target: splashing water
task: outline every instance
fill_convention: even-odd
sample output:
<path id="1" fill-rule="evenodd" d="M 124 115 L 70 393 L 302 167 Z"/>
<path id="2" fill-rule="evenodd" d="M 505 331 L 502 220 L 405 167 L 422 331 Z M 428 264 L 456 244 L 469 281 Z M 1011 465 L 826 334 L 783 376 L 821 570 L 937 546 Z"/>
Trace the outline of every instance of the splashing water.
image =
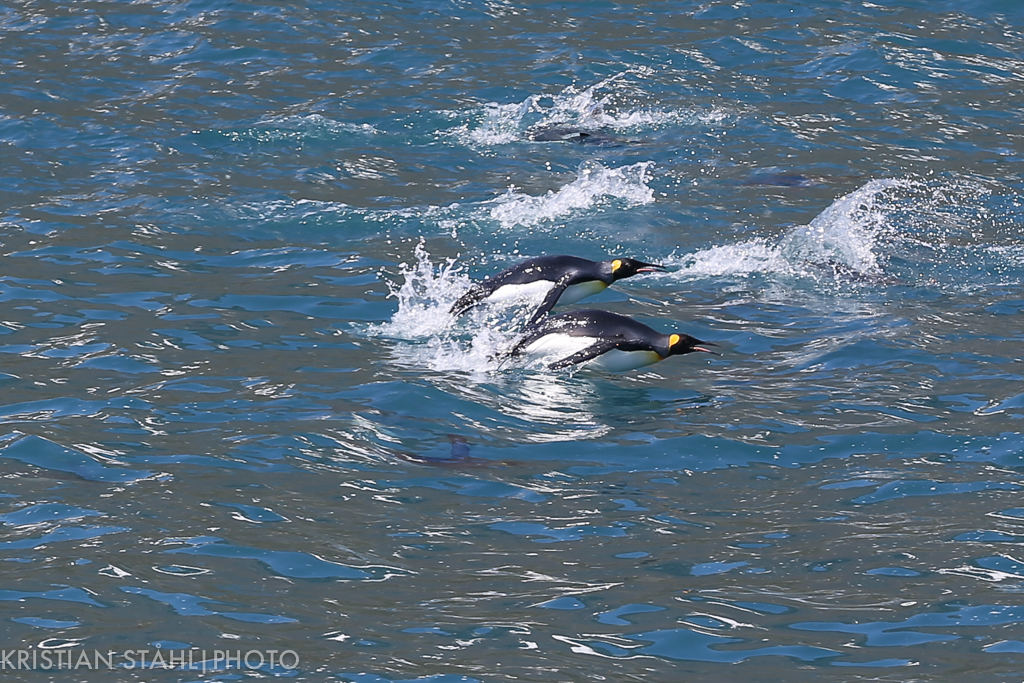
<path id="1" fill-rule="evenodd" d="M 679 257 L 673 256 L 666 261 L 681 268 L 670 277 L 689 279 L 727 275 L 746 276 L 765 274 L 819 278 L 823 273 L 851 279 L 876 278 L 882 276 L 884 255 L 879 253 L 880 242 L 889 232 L 889 211 L 893 208 L 888 198 L 891 191 L 912 187 L 911 181 L 895 179 L 872 180 L 855 191 L 837 200 L 807 225 L 792 229 L 774 242 L 764 238 L 754 238 L 737 244 L 717 246 Z"/>
<path id="2" fill-rule="evenodd" d="M 586 162 L 580 166 L 578 179 L 556 191 L 550 191 L 542 196 L 523 195 L 511 188 L 503 195 L 494 201 L 488 216 L 499 223 L 502 228 L 508 230 L 518 225 L 528 227 L 565 218 L 577 212 L 599 206 L 611 200 L 620 200 L 630 207 L 654 202 L 654 192 L 647 184 L 649 177 L 648 170 L 653 162 L 642 162 L 614 169 L 606 168 L 597 162 Z"/>
<path id="3" fill-rule="evenodd" d="M 388 281 L 390 296 L 398 300 L 398 309 L 389 322 L 370 326 L 367 331 L 372 335 L 408 340 L 430 338 L 444 333 L 454 322 L 449 312 L 454 303 L 470 284 L 470 279 L 459 270 L 454 259 L 449 259 L 435 267 L 421 241 L 414 249 L 415 264 L 400 264 L 403 281 L 400 285 Z"/>
<path id="4" fill-rule="evenodd" d="M 398 364 L 444 372 L 453 371 L 479 375 L 497 371 L 503 367 L 501 355 L 511 344 L 522 327 L 523 316 L 517 314 L 540 303 L 540 297 L 530 297 L 474 309 L 458 320 L 449 314 L 452 305 L 470 285 L 470 280 L 457 266 L 454 259 L 448 259 L 437 266 L 421 242 L 414 250 L 415 264 L 401 264 L 403 282 L 399 285 L 388 283 L 392 296 L 398 300 L 398 308 L 389 322 L 367 327 L 365 331 L 369 336 L 385 337 L 405 342 L 395 359 Z"/>
<path id="5" fill-rule="evenodd" d="M 590 129 L 613 125 L 617 122 L 616 118 L 605 113 L 604 108 L 610 101 L 610 96 L 598 97 L 598 91 L 622 80 L 628 72 L 621 72 L 581 91 L 571 84 L 558 95 L 554 97 L 552 106 L 545 114 L 544 120 L 540 122 L 541 125 L 560 124 L 573 124 Z"/>
<path id="6" fill-rule="evenodd" d="M 500 330 L 483 326 L 475 329 L 470 337 L 461 337 L 453 330 L 438 334 L 412 346 L 403 346 L 400 353 L 395 356 L 395 363 L 419 370 L 425 368 L 438 372 L 458 372 L 481 378 L 502 368 L 500 353 L 509 346 L 511 340 Z"/>
<path id="7" fill-rule="evenodd" d="M 537 96 L 531 96 L 519 104 L 507 104 L 489 103 L 483 106 L 478 127 L 472 128 L 463 124 L 449 133 L 469 146 L 488 146 L 512 143 L 522 138 L 524 119 L 536 108 Z"/>
<path id="8" fill-rule="evenodd" d="M 492 102 L 468 113 L 474 120 L 447 131 L 445 135 L 454 138 L 463 144 L 474 147 L 487 147 L 529 140 L 529 131 L 550 126 L 574 127 L 584 130 L 612 129 L 621 131 L 657 128 L 668 125 L 712 125 L 720 123 L 729 116 L 723 109 L 677 109 L 627 108 L 609 113 L 613 93 L 602 95 L 598 93 L 613 87 L 622 88 L 627 75 L 638 73 L 629 69 L 581 90 L 572 84 L 553 96 L 531 95 L 521 102 L 500 104 Z M 451 112 L 454 117 L 468 114 Z"/>
<path id="9" fill-rule="evenodd" d="M 876 252 L 878 239 L 887 229 L 889 204 L 885 201 L 888 190 L 911 187 L 910 181 L 893 179 L 872 180 L 855 191 L 839 199 L 817 216 L 807 225 L 792 230 L 779 241 L 779 250 L 789 263 L 838 263 L 857 272 L 872 275 L 881 274 L 879 256 Z"/>
<path id="10" fill-rule="evenodd" d="M 543 117 L 536 126 L 561 125 L 572 125 L 588 130 L 609 128 L 621 130 L 643 128 L 651 128 L 674 123 L 718 123 L 727 116 L 720 110 L 701 112 L 686 109 L 668 110 L 641 108 L 610 113 L 606 110 L 612 103 L 612 95 L 599 96 L 598 92 L 613 86 L 620 86 L 628 75 L 638 73 L 634 70 L 626 70 L 582 90 L 570 85 L 552 99 L 552 107 L 544 109 L 539 97 L 537 106 Z"/>

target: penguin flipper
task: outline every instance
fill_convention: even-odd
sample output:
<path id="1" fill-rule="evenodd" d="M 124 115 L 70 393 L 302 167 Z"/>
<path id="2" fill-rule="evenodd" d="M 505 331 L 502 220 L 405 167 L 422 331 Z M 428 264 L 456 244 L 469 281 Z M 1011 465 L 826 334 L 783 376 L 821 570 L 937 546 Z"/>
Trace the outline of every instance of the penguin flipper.
<path id="1" fill-rule="evenodd" d="M 548 369 L 557 370 L 588 361 L 593 359 L 617 347 L 619 341 L 606 339 L 598 341 L 592 345 L 580 351 L 548 365 Z"/>
<path id="2" fill-rule="evenodd" d="M 545 297 L 526 325 L 534 325 L 551 311 L 567 288 L 572 276 L 566 276 L 555 283 L 547 293 Z"/>

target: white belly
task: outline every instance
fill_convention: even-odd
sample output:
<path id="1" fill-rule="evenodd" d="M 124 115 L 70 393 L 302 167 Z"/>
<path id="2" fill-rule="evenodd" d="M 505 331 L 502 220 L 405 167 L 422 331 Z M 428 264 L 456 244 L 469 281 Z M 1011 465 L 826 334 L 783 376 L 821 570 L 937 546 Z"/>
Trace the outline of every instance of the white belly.
<path id="1" fill-rule="evenodd" d="M 585 349 L 597 342 L 597 338 L 575 336 L 559 333 L 552 333 L 544 336 L 525 347 L 525 352 L 531 361 L 543 361 L 550 363 L 563 359 Z"/>
<path id="2" fill-rule="evenodd" d="M 549 281 L 539 280 L 529 283 L 504 285 L 498 288 L 488 296 L 486 300 L 490 302 L 497 303 L 508 302 L 520 300 L 536 300 L 540 301 L 555 284 Z"/>
<path id="3" fill-rule="evenodd" d="M 599 341 L 598 338 L 574 336 L 556 333 L 545 336 L 528 345 L 525 351 L 531 362 L 553 363 L 568 357 L 591 346 Z M 662 357 L 653 351 L 623 351 L 613 349 L 583 364 L 587 367 L 612 372 L 622 372 L 646 366 L 661 361 Z"/>

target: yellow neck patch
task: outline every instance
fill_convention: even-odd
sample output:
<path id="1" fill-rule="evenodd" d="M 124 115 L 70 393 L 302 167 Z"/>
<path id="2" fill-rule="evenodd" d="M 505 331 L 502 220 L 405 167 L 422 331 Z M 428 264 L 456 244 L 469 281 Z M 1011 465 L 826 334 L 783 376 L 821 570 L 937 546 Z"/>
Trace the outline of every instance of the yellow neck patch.
<path id="1" fill-rule="evenodd" d="M 676 334 L 671 334 L 669 338 L 669 348 L 675 346 L 681 339 L 680 335 Z"/>
<path id="2" fill-rule="evenodd" d="M 611 268 L 613 273 L 617 271 L 623 265 L 621 260 L 615 259 L 617 260 L 613 260 L 611 264 Z"/>

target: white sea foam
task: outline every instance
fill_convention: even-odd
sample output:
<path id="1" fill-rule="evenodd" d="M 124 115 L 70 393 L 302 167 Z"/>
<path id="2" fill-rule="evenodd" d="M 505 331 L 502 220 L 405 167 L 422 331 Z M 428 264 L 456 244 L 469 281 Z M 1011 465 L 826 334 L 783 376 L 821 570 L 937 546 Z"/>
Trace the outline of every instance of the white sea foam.
<path id="1" fill-rule="evenodd" d="M 838 199 L 806 225 L 792 229 L 776 239 L 756 238 L 730 245 L 715 246 L 692 253 L 670 257 L 667 262 L 681 269 L 663 277 L 690 279 L 727 275 L 744 277 L 759 274 L 819 277 L 823 274 L 832 277 L 847 275 L 854 279 L 878 277 L 882 275 L 885 256 L 882 250 L 890 233 L 889 216 L 893 207 L 890 196 L 893 191 L 910 187 L 910 181 L 892 179 L 872 180 L 855 191 Z"/>
<path id="2" fill-rule="evenodd" d="M 452 258 L 435 265 L 422 243 L 414 249 L 415 263 L 401 265 L 400 282 L 388 283 L 391 295 L 399 304 L 390 321 L 363 327 L 363 333 L 369 336 L 391 338 L 401 348 L 395 359 L 399 364 L 445 372 L 452 371 L 484 375 L 496 371 L 509 364 L 502 354 L 517 340 L 526 319 L 525 312 L 534 310 L 543 297 L 543 292 L 536 292 L 522 297 L 475 308 L 457 319 L 449 314 L 451 306 L 468 288 L 470 281 Z"/>
<path id="3" fill-rule="evenodd" d="M 556 191 L 550 191 L 541 196 L 526 195 L 511 188 L 502 196 L 492 201 L 488 212 L 490 217 L 507 230 L 517 226 L 532 226 L 564 219 L 584 210 L 591 210 L 614 201 L 623 202 L 627 207 L 652 203 L 655 199 L 653 190 L 648 186 L 650 162 L 642 162 L 617 168 L 606 168 L 597 162 L 586 162 L 580 167 L 578 176 L 574 181 Z"/>
<path id="4" fill-rule="evenodd" d="M 398 300 L 398 309 L 389 322 L 371 326 L 370 331 L 373 335 L 410 340 L 429 338 L 444 334 L 454 322 L 448 311 L 470 284 L 469 278 L 458 268 L 454 259 L 448 259 L 435 267 L 422 242 L 414 250 L 415 264 L 400 264 L 402 282 L 398 284 L 389 281 L 390 296 Z"/>
<path id="5" fill-rule="evenodd" d="M 638 75 L 639 70 L 627 70 L 585 88 L 571 85 L 554 95 L 534 94 L 517 103 L 489 103 L 467 112 L 448 112 L 453 117 L 470 119 L 443 133 L 470 147 L 487 147 L 529 140 L 531 131 L 551 127 L 567 127 L 588 130 L 643 131 L 670 125 L 717 125 L 728 119 L 730 114 L 722 108 L 684 108 L 668 109 L 644 106 L 616 105 L 613 100 L 628 93 L 630 100 L 643 95 L 627 77 Z"/>

